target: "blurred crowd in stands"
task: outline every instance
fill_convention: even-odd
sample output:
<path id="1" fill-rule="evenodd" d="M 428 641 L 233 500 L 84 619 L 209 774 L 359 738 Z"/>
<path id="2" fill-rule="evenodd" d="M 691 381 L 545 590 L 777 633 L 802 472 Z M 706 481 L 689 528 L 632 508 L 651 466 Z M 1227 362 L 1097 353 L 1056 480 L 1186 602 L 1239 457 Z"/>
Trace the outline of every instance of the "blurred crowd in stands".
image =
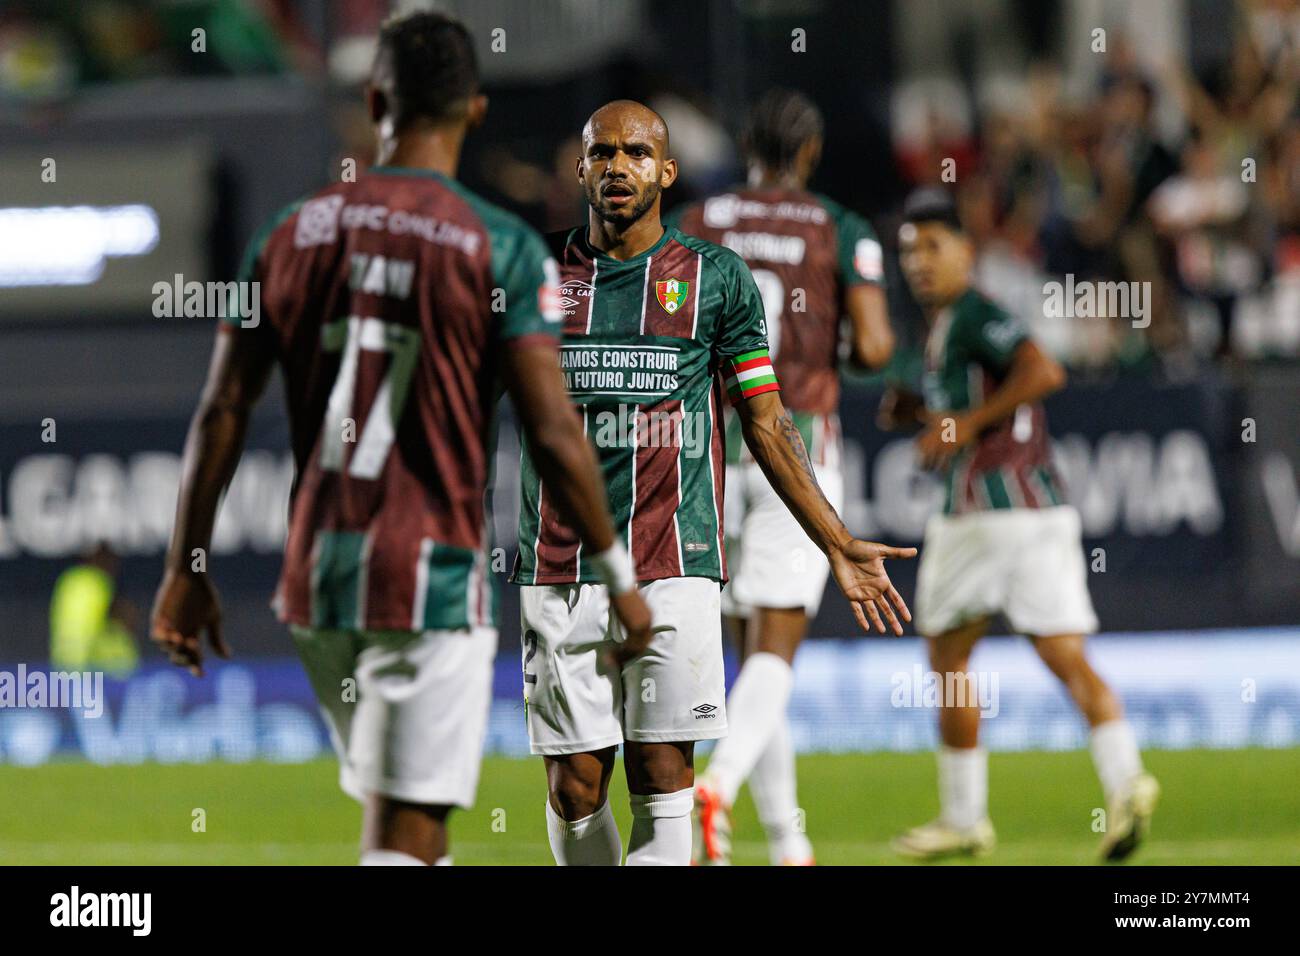
<path id="1" fill-rule="evenodd" d="M 947 160 L 964 220 L 980 244 L 980 284 L 1039 323 L 1039 332 L 1057 354 L 1082 367 L 1157 360 L 1172 375 L 1191 368 L 1197 356 L 1293 356 L 1300 352 L 1300 2 L 1294 0 L 1223 2 L 1221 53 L 1193 66 L 1190 55 L 1170 55 L 1156 62 L 1141 53 L 1145 37 L 1112 29 L 1076 38 L 1091 45 L 1102 66 L 1083 89 L 1051 62 L 1028 63 L 1017 87 L 989 91 L 977 108 L 968 106 L 965 89 L 937 87 L 909 99 L 896 96 L 895 157 L 911 183 L 942 183 Z M 1068 276 L 1076 282 L 1139 282 L 1149 289 L 1150 326 L 1136 329 L 1130 316 L 1112 316 L 1110 321 L 1078 322 L 1044 312 L 1044 285 Z M 1164 101 L 1170 122 L 1156 123 L 1157 103 Z"/>
<path id="2" fill-rule="evenodd" d="M 1058 19 L 1087 29 L 1056 29 L 1053 49 L 1007 53 L 1020 0 L 900 0 L 893 14 L 905 31 L 891 110 L 899 188 L 949 182 L 980 251 L 980 285 L 1034 322 L 1052 351 L 1078 368 L 1154 364 L 1174 376 L 1210 356 L 1259 359 L 1300 354 L 1300 0 L 1061 0 Z M 331 73 L 355 84 L 368 56 L 350 43 L 371 32 L 391 6 L 384 0 L 341 0 L 327 10 L 336 48 L 325 51 L 311 38 L 325 7 L 286 0 L 38 0 L 14 0 L 0 8 L 0 99 L 51 100 L 87 84 L 172 73 Z M 1137 282 L 1148 292 L 1149 326 L 1119 315 L 1085 323 L 1047 314 L 1044 285 L 1068 276 L 1075 282 Z M 488 157 L 497 180 L 518 190 L 521 203 L 536 192 L 570 217 L 574 196 L 560 188 L 574 144 L 556 143 L 555 164 L 530 165 L 497 148 Z M 960 8 L 985 38 L 982 62 L 964 72 L 935 37 L 961 23 L 949 13 Z M 733 171 L 724 122 L 706 113 L 691 111 L 695 143 L 719 142 L 716 151 Z M 210 58 L 187 57 L 195 22 L 204 23 Z M 928 54 L 932 70 L 909 61 L 908 42 Z M 1167 20 L 1135 18 L 1160 8 Z M 986 82 L 1002 60 L 1002 83 Z M 882 216 L 877 225 L 887 236 L 894 223 Z"/>
<path id="3" fill-rule="evenodd" d="M 8 0 L 0 6 L 0 98 L 40 103 L 60 100 L 75 90 L 101 84 L 168 76 L 257 74 L 312 70 L 321 64 L 317 46 L 296 0 Z M 382 13 L 385 0 L 373 0 L 372 5 Z"/>

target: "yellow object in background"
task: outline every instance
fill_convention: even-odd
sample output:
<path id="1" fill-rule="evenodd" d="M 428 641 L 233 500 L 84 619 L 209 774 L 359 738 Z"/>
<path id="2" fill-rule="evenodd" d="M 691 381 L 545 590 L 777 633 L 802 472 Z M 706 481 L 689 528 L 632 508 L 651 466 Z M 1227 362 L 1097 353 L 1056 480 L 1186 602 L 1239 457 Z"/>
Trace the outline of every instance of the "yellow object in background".
<path id="1" fill-rule="evenodd" d="M 106 571 L 91 564 L 82 564 L 69 569 L 59 576 L 54 589 L 50 612 L 51 639 L 50 654 L 52 667 L 70 671 L 101 670 L 118 677 L 128 676 L 138 665 L 139 654 L 134 638 L 126 627 L 112 616 L 116 582 Z"/>

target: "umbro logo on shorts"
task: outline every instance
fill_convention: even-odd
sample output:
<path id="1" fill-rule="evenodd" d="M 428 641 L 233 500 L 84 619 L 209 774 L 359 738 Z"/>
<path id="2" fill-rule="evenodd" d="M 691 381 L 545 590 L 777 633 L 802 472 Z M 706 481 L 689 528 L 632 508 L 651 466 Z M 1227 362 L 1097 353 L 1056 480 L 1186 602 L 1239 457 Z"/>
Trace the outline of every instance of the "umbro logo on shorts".
<path id="1" fill-rule="evenodd" d="M 692 708 L 696 720 L 703 719 L 712 719 L 716 716 L 715 712 L 719 709 L 716 705 L 705 703 Z"/>

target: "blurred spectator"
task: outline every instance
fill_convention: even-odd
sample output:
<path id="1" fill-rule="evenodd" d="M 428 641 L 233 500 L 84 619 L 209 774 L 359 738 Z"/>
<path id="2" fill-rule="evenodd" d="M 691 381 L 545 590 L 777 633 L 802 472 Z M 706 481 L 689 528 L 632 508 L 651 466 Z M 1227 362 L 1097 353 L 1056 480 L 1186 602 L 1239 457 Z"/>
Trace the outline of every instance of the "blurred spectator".
<path id="1" fill-rule="evenodd" d="M 13 0 L 0 10 L 0 96 L 39 102 L 65 97 L 80 86 L 179 74 L 226 75 L 314 71 L 322 60 L 317 45 L 304 27 L 294 0 L 174 0 L 164 3 L 141 0 Z"/>
<path id="2" fill-rule="evenodd" d="M 1231 319 L 1236 298 L 1259 286 L 1261 265 L 1247 241 L 1246 216 L 1250 201 L 1248 189 L 1239 176 L 1222 168 L 1212 144 L 1199 132 L 1190 139 L 1184 150 L 1182 171 L 1161 186 L 1152 198 L 1151 212 L 1158 229 L 1174 243 L 1179 281 L 1189 294 L 1209 299 L 1217 309 L 1221 328 L 1218 352 L 1225 355 L 1229 350 Z"/>
<path id="3" fill-rule="evenodd" d="M 118 558 L 107 543 L 101 542 L 77 565 L 63 572 L 56 582 L 50 606 L 50 658 L 52 666 L 62 671 L 104 671 L 115 677 L 126 677 L 137 667 L 139 654 L 132 632 L 138 619 L 138 613 L 132 604 L 116 595 Z"/>
<path id="4" fill-rule="evenodd" d="M 1155 3 L 1141 17 L 1126 7 L 1098 0 L 1064 6 L 1072 52 L 1049 60 L 1068 64 L 1066 75 L 1045 63 L 1030 68 L 1019 91 L 994 100 L 992 76 L 937 79 L 924 70 L 900 83 L 894 99 L 894 150 L 899 169 L 911 182 L 939 182 L 944 158 L 955 159 L 958 206 L 980 250 L 976 273 L 987 291 L 1035 323 L 1047 347 L 1072 364 L 1098 367 L 1156 357 L 1171 374 L 1191 370 L 1194 353 L 1228 355 L 1235 345 L 1254 355 L 1300 349 L 1300 149 L 1300 0 L 1220 0 L 1226 17 L 1221 43 L 1198 45 L 1195 70 L 1174 28 L 1162 29 L 1162 70 L 1150 50 L 1128 38 L 1149 33 L 1143 23 L 1188 17 L 1193 4 Z M 1068 276 L 1077 281 L 1140 283 L 1149 296 L 1150 324 L 1145 329 L 1125 315 L 1066 320 L 1044 314 L 1044 284 Z M 1107 28 L 1106 49 L 1081 58 L 1074 46 L 1088 43 L 1097 27 Z M 1157 106 L 1172 105 L 1175 123 L 1157 122 Z M 1250 335 L 1233 333 L 1237 316 L 1250 319 Z"/>

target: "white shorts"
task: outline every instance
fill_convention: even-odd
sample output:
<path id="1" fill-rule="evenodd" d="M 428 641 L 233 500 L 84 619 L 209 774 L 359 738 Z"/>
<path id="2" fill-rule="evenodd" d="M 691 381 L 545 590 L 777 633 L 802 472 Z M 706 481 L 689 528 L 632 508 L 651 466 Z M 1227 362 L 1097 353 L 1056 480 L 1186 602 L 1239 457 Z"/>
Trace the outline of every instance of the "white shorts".
<path id="1" fill-rule="evenodd" d="M 340 787 L 358 801 L 375 792 L 410 803 L 471 807 L 474 801 L 492 692 L 493 662 L 497 646 L 497 630 L 489 627 L 419 632 L 372 632 L 295 627 L 291 629 L 300 656 L 315 691 L 340 761 Z"/>
<path id="2" fill-rule="evenodd" d="M 932 515 L 927 525 L 920 557 L 915 612 L 916 631 L 925 636 L 937 636 L 982 617 L 1002 613 L 1013 631 L 1035 637 L 1093 633 L 1098 624 L 1089 595 L 1079 513 L 1069 505 L 1040 509 L 1012 508 L 953 515 Z"/>
<path id="3" fill-rule="evenodd" d="M 723 611 L 730 616 L 748 617 L 754 607 L 783 608 L 804 607 L 810 619 L 817 614 L 830 570 L 824 554 L 810 539 L 772 487 L 758 464 L 750 462 L 726 466 L 725 525 L 728 531 L 728 566 L 731 579 L 723 593 Z M 842 508 L 843 482 L 841 470 L 835 465 L 817 465 L 813 468 L 823 493 L 837 512 Z"/>
<path id="4" fill-rule="evenodd" d="M 525 708 L 532 754 L 554 755 L 595 751 L 625 742 L 682 742 L 725 737 L 727 728 L 718 582 L 702 577 L 678 577 L 642 583 L 641 591 L 651 611 L 655 635 L 648 650 L 619 671 L 606 665 L 603 653 L 625 638 L 616 618 L 611 617 L 606 587 L 593 584 L 521 587 L 521 606 Z"/>

